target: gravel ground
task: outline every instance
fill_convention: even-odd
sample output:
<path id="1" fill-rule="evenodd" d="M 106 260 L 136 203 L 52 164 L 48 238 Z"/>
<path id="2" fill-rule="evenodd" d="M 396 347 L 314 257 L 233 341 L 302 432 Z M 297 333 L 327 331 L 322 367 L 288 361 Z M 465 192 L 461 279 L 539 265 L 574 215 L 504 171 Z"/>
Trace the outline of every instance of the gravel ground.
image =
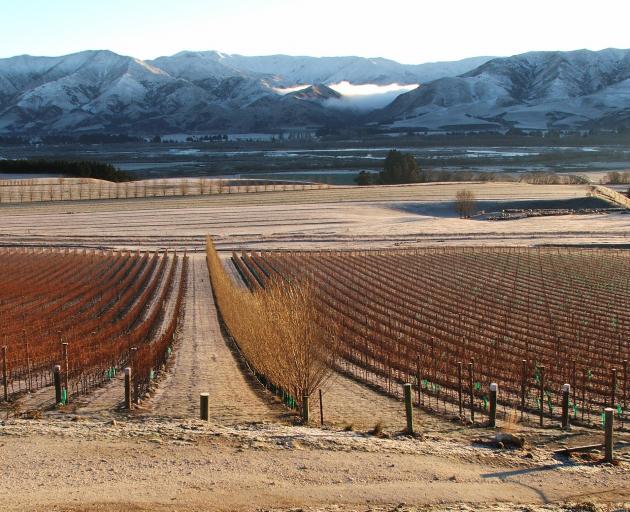
<path id="1" fill-rule="evenodd" d="M 314 510 L 394 510 L 399 504 L 431 505 L 437 510 L 452 510 L 465 504 L 473 510 L 501 503 L 504 508 L 486 508 L 490 510 L 526 510 L 516 505 L 557 505 L 567 502 L 615 504 L 619 507 L 629 496 L 630 464 L 605 465 L 554 458 L 547 449 L 533 448 L 522 450 L 493 450 L 437 437 L 380 439 L 361 433 L 257 423 L 233 427 L 196 421 L 145 419 L 102 422 L 66 419 L 38 421 L 14 420 L 0 424 L 0 444 L 4 470 L 0 476 L 0 500 L 3 510 L 260 510 L 310 507 Z M 404 505 L 397 510 L 412 509 Z"/>

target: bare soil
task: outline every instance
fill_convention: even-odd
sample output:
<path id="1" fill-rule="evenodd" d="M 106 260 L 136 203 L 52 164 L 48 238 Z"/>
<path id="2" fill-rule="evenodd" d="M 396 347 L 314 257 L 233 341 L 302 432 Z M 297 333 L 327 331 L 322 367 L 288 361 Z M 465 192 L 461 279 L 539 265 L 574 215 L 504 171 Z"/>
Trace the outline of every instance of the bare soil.
<path id="1" fill-rule="evenodd" d="M 287 416 L 287 411 L 262 389 L 242 368 L 242 361 L 230 346 L 221 331 L 214 302 L 204 255 L 192 255 L 190 261 L 190 268 L 185 307 L 184 327 L 180 335 L 173 365 L 167 377 L 161 384 L 156 393 L 142 408 L 151 414 L 173 418 L 193 418 L 199 415 L 199 393 L 209 393 L 210 418 L 219 423 L 229 425 L 266 421 L 278 421 Z"/>
<path id="2" fill-rule="evenodd" d="M 539 505 L 578 502 L 618 503 L 619 508 L 628 497 L 629 466 L 596 465 L 555 458 L 545 449 L 533 448 L 523 451 L 487 450 L 461 442 L 429 438 L 421 440 L 404 437 L 380 439 L 362 433 L 340 432 L 277 425 L 229 427 L 192 421 L 120 421 L 115 425 L 86 421 L 19 421 L 6 422 L 0 429 L 4 471 L 0 475 L 0 498 L 3 510 L 256 510 L 302 508 L 345 510 L 376 510 L 433 505 L 436 510 L 452 510 L 452 506 L 466 504 L 473 510 L 498 503 L 503 507 L 494 510 L 526 510 L 518 505 Z"/>

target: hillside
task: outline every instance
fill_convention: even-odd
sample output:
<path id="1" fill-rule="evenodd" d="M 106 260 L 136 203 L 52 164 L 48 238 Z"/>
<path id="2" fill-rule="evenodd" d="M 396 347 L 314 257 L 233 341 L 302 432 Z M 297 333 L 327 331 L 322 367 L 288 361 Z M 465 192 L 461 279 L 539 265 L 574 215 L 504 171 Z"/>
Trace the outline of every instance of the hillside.
<path id="1" fill-rule="evenodd" d="M 121 132 L 141 134 L 184 132 L 259 132 L 373 124 L 387 130 L 452 131 L 487 130 L 616 130 L 630 125 L 630 50 L 609 49 L 600 51 L 534 52 L 509 57 L 489 59 L 482 57 L 453 62 L 405 65 L 381 58 L 339 57 L 295 57 L 283 55 L 251 57 L 210 52 L 183 52 L 148 62 L 106 51 L 87 51 L 61 57 L 16 57 L 0 60 L 0 133 L 26 134 L 81 132 Z M 380 96 L 380 101 L 372 101 L 356 88 L 370 86 L 372 97 Z M 401 94 L 401 87 L 414 88 Z"/>
<path id="2" fill-rule="evenodd" d="M 628 102 L 630 95 L 630 50 L 609 49 L 598 52 L 583 50 L 568 52 L 533 52 L 506 58 L 494 59 L 460 76 L 441 78 L 400 96 L 386 108 L 375 114 L 374 119 L 391 126 L 433 130 L 490 129 L 506 130 L 512 128 L 542 130 L 546 129 L 569 130 L 597 128 L 615 129 L 626 124 L 629 113 Z"/>
<path id="3" fill-rule="evenodd" d="M 0 60 L 0 133 L 59 133 L 73 131 L 103 131 L 153 134 L 174 131 L 250 131 L 275 130 L 291 127 L 315 127 L 358 122 L 353 113 L 323 108 L 326 99 L 340 99 L 340 95 L 329 89 L 325 95 L 283 95 L 278 89 L 300 86 L 320 89 L 344 81 L 353 84 L 414 84 L 446 74 L 465 72 L 487 58 L 478 58 L 457 62 L 407 66 L 383 59 L 368 59 L 356 57 L 322 58 L 281 56 L 248 57 L 210 52 L 185 52 L 151 61 L 144 61 L 106 51 L 87 51 L 61 57 L 41 57 L 21 56 Z"/>

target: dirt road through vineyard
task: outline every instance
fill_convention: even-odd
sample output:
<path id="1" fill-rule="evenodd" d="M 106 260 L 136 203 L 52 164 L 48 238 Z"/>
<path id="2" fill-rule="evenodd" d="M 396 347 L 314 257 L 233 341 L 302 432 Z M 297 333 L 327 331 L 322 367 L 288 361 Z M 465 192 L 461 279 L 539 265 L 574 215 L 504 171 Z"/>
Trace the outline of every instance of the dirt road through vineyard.
<path id="1" fill-rule="evenodd" d="M 199 411 L 199 394 L 205 392 L 210 394 L 210 416 L 213 421 L 224 424 L 240 424 L 250 422 L 282 419 L 287 414 L 283 408 L 274 402 L 272 397 L 259 388 L 259 384 L 251 380 L 247 372 L 242 371 L 240 359 L 235 355 L 222 334 L 215 306 L 204 255 L 194 253 L 191 257 L 184 322 L 173 365 L 166 379 L 161 384 L 155 396 L 151 399 L 150 407 L 153 415 L 180 418 L 196 418 Z"/>

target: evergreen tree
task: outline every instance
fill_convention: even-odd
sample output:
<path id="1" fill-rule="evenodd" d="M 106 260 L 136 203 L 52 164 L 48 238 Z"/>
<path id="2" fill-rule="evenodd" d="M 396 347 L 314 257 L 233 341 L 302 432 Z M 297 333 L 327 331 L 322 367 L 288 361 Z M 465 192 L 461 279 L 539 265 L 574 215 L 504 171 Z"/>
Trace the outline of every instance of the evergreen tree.
<path id="1" fill-rule="evenodd" d="M 379 182 L 382 184 L 396 184 L 415 183 L 420 181 L 420 171 L 413 155 L 395 150 L 390 150 L 385 160 L 383 171 L 379 172 Z"/>

